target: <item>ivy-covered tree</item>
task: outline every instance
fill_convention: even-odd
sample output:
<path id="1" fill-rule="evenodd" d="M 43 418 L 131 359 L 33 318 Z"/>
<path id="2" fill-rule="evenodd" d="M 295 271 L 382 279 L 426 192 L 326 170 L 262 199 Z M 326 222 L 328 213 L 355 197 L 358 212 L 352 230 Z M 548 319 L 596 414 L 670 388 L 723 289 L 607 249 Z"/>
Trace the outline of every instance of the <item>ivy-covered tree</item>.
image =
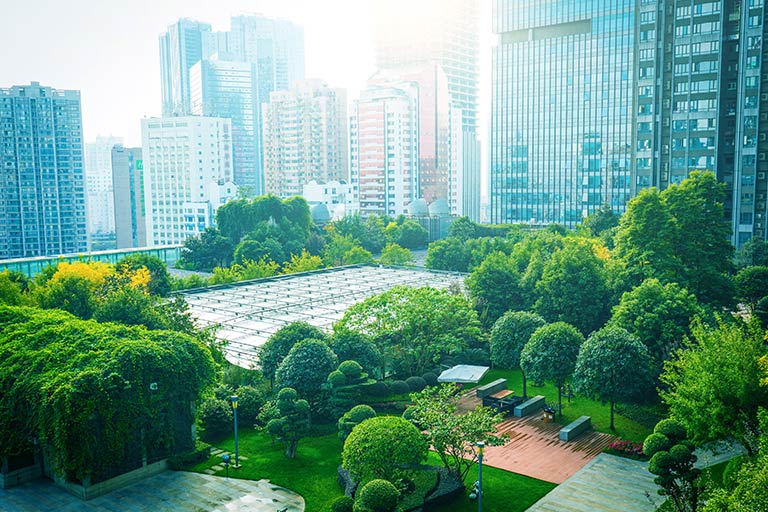
<path id="1" fill-rule="evenodd" d="M 509 311 L 496 321 L 491 331 L 490 341 L 491 361 L 496 368 L 513 369 L 520 366 L 520 355 L 523 348 L 528 342 L 534 331 L 547 323 L 541 316 L 531 312 Z M 527 390 L 526 375 L 523 371 L 523 397 L 527 399 Z"/>
<path id="2" fill-rule="evenodd" d="M 258 364 L 264 377 L 272 382 L 275 378 L 275 374 L 280 364 L 294 346 L 301 341 L 308 339 L 312 339 L 325 340 L 326 336 L 321 330 L 305 322 L 294 322 L 281 328 L 272 335 L 259 349 L 257 354 Z"/>
<path id="3" fill-rule="evenodd" d="M 558 409 L 562 418 L 562 392 L 566 383 L 571 377 L 575 369 L 577 357 L 584 338 L 576 328 L 562 321 L 540 327 L 534 331 L 520 355 L 520 366 L 527 377 L 532 379 L 536 382 L 552 381 L 558 389 Z"/>
<path id="4" fill-rule="evenodd" d="M 652 390 L 651 361 L 647 349 L 643 343 L 624 329 L 612 325 L 591 334 L 581 347 L 577 360 L 573 378 L 574 389 L 578 393 L 588 397 L 593 397 L 610 404 L 610 429 L 614 430 L 614 411 L 616 402 L 637 398 L 640 394 Z"/>
<path id="5" fill-rule="evenodd" d="M 282 388 L 277 395 L 276 406 L 278 417 L 268 421 L 266 428 L 267 432 L 285 445 L 285 456 L 291 459 L 295 458 L 299 441 L 310 434 L 310 407 L 306 400 L 298 398 L 298 393 L 293 388 Z"/>

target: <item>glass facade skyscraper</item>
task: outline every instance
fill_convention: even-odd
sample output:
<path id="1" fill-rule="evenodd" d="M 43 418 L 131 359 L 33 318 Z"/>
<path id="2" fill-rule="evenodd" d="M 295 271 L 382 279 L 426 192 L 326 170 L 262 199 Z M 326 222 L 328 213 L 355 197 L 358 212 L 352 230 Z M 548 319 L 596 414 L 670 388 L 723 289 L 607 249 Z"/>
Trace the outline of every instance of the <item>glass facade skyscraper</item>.
<path id="1" fill-rule="evenodd" d="M 79 253 L 88 251 L 81 103 L 79 91 L 53 89 L 33 82 L 29 85 L 0 89 L 0 220 L 0 259 Z"/>
<path id="2" fill-rule="evenodd" d="M 519 222 L 575 224 L 605 203 L 622 212 L 631 190 L 631 154 L 633 114 L 635 0 L 550 1 L 498 0 L 493 5 L 493 28 L 500 40 L 493 53 L 492 101 L 490 145 L 490 181 L 491 223 Z"/>

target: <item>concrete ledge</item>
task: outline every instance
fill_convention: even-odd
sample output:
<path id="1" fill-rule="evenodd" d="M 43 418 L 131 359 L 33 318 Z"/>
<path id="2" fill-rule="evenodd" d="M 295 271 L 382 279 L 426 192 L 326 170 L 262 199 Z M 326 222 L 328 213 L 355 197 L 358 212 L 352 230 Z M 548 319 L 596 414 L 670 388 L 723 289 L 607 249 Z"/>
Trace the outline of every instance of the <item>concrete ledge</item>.
<path id="1" fill-rule="evenodd" d="M 571 441 L 579 435 L 591 429 L 591 418 L 588 416 L 581 416 L 573 422 L 559 430 L 559 439 L 562 441 Z"/>
<path id="2" fill-rule="evenodd" d="M 507 379 L 498 379 L 481 387 L 477 388 L 476 393 L 476 397 L 483 398 L 490 395 L 507 388 Z"/>
<path id="3" fill-rule="evenodd" d="M 94 484 L 88 485 L 81 485 L 56 479 L 56 485 L 57 485 L 71 494 L 83 500 L 88 500 L 111 492 L 117 489 L 131 485 L 149 477 L 154 476 L 167 470 L 167 462 L 165 459 L 117 476 L 108 480 Z"/>
<path id="4" fill-rule="evenodd" d="M 515 407 L 514 412 L 514 417 L 523 417 L 528 415 L 543 408 L 545 404 L 545 397 L 542 395 L 538 395 Z"/>
<path id="5" fill-rule="evenodd" d="M 0 472 L 0 489 L 7 489 L 36 479 L 42 476 L 42 468 L 40 464 L 37 464 L 5 473 Z"/>

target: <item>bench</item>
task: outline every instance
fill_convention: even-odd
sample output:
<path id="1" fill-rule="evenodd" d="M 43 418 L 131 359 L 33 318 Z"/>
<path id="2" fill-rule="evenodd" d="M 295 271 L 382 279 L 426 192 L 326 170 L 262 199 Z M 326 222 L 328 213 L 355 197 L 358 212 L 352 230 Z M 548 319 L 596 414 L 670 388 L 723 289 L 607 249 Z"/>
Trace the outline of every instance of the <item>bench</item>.
<path id="1" fill-rule="evenodd" d="M 514 412 L 514 417 L 523 417 L 543 408 L 546 402 L 544 396 L 538 395 L 519 405 L 515 407 Z"/>
<path id="2" fill-rule="evenodd" d="M 523 402 L 522 398 L 515 395 L 513 390 L 506 390 L 506 389 L 493 394 L 483 397 L 482 402 L 484 407 L 491 407 L 498 413 L 507 414 L 513 410 L 515 406 L 516 406 Z"/>
<path id="3" fill-rule="evenodd" d="M 573 422 L 559 430 L 559 439 L 562 441 L 570 441 L 574 439 L 579 435 L 584 432 L 591 429 L 591 418 L 588 416 L 581 416 Z"/>
<path id="4" fill-rule="evenodd" d="M 506 389 L 507 387 L 507 379 L 498 379 L 492 382 L 480 387 L 476 391 L 476 397 L 483 398 L 487 396 Z"/>

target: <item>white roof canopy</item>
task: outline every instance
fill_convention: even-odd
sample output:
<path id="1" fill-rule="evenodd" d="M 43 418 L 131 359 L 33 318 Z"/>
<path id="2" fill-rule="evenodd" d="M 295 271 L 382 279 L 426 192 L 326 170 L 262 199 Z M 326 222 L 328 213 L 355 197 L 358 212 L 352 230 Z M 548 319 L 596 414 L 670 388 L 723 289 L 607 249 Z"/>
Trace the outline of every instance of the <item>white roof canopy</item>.
<path id="1" fill-rule="evenodd" d="M 490 368 L 486 366 L 462 365 L 457 365 L 442 372 L 438 378 L 438 382 L 469 383 L 477 383 Z"/>

